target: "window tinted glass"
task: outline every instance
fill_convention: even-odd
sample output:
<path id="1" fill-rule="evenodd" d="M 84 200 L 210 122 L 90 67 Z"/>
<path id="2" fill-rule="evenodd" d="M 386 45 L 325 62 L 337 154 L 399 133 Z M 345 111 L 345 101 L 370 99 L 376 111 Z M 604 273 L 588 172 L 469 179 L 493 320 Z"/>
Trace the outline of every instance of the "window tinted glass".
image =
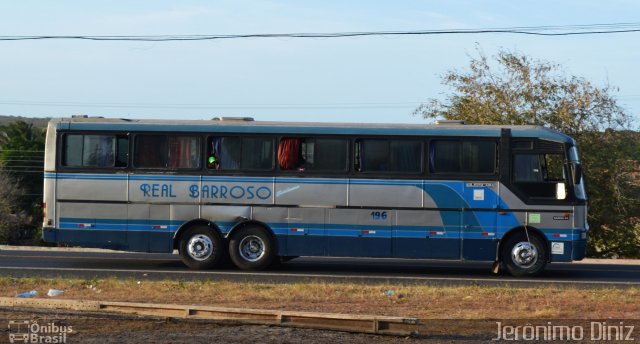
<path id="1" fill-rule="evenodd" d="M 213 137 L 209 139 L 208 148 L 207 168 L 221 170 L 236 170 L 240 168 L 241 148 L 241 138 L 237 137 Z"/>
<path id="2" fill-rule="evenodd" d="M 129 142 L 128 137 L 124 136 L 126 137 L 118 137 L 117 140 L 117 153 L 115 165 L 118 167 L 126 167 L 128 163 L 129 151 Z"/>
<path id="3" fill-rule="evenodd" d="M 512 141 L 512 148 L 517 149 L 525 149 L 532 150 L 533 148 L 533 141 L 529 140 L 523 140 L 521 141 Z"/>
<path id="4" fill-rule="evenodd" d="M 389 145 L 388 141 L 382 140 L 361 140 L 362 168 L 364 172 L 383 171 L 389 171 Z"/>
<path id="5" fill-rule="evenodd" d="M 83 166 L 114 166 L 115 146 L 115 137 L 111 136 L 95 135 L 84 135 L 83 160 Z"/>
<path id="6" fill-rule="evenodd" d="M 389 172 L 412 173 L 419 173 L 421 170 L 421 149 L 422 145 L 421 141 L 399 140 L 361 139 L 356 142 L 356 160 L 355 164 L 358 171 L 369 172 Z"/>
<path id="7" fill-rule="evenodd" d="M 421 151 L 422 143 L 419 141 L 390 141 L 390 168 L 392 171 L 411 172 L 421 172 L 421 165 L 422 161 L 421 157 L 422 153 Z"/>
<path id="8" fill-rule="evenodd" d="M 134 157 L 135 166 L 142 168 L 165 168 L 170 170 L 183 169 L 195 169 L 200 167 L 200 141 L 199 137 L 185 136 L 147 135 L 138 135 L 135 142 Z"/>
<path id="9" fill-rule="evenodd" d="M 171 136 L 167 138 L 168 152 L 168 169 L 196 169 L 200 167 L 200 138 L 187 136 Z"/>
<path id="10" fill-rule="evenodd" d="M 315 142 L 311 142 L 310 146 L 312 148 L 305 151 L 307 162 L 310 161 L 311 169 L 321 171 L 346 171 L 347 167 L 348 141 L 343 139 L 316 139 Z M 312 154 L 308 154 L 312 151 Z"/>
<path id="11" fill-rule="evenodd" d="M 280 170 L 290 170 L 302 172 L 307 171 L 345 171 L 347 166 L 347 160 L 348 141 L 343 139 L 336 139 L 289 137 L 281 138 L 278 148 L 278 162 Z"/>
<path id="12" fill-rule="evenodd" d="M 135 140 L 134 155 L 134 163 L 136 167 L 147 168 L 166 168 L 167 166 L 166 137 L 158 135 L 138 135 Z"/>
<path id="13" fill-rule="evenodd" d="M 438 173 L 456 173 L 481 174 L 496 173 L 496 143 L 491 141 L 475 141 L 471 140 L 467 141 L 449 140 L 436 140 L 431 142 L 430 153 L 430 171 Z"/>
<path id="14" fill-rule="evenodd" d="M 128 139 L 126 136 L 104 135 L 66 135 L 64 139 L 64 152 L 62 164 L 65 166 L 82 167 L 126 167 L 128 158 Z"/>
<path id="15" fill-rule="evenodd" d="M 496 143 L 488 141 L 463 141 L 463 145 L 462 150 L 463 154 L 462 161 L 462 171 L 468 173 L 494 173 L 496 170 Z"/>
<path id="16" fill-rule="evenodd" d="M 82 166 L 83 148 L 83 135 L 65 135 L 65 152 L 63 161 L 63 165 L 68 166 Z"/>
<path id="17" fill-rule="evenodd" d="M 438 141 L 433 141 L 431 145 L 431 153 L 432 157 L 430 157 L 432 167 L 431 172 L 461 172 L 461 143 L 458 141 Z"/>
<path id="18" fill-rule="evenodd" d="M 273 140 L 270 138 L 242 138 L 242 153 L 241 168 L 249 170 L 271 170 L 273 167 Z"/>
<path id="19" fill-rule="evenodd" d="M 237 170 L 241 169 L 252 170 L 271 170 L 273 166 L 273 142 L 272 138 L 210 137 L 207 146 L 207 168 L 219 170 Z"/>
<path id="20" fill-rule="evenodd" d="M 539 155 L 529 154 L 516 154 L 513 161 L 514 167 L 514 182 L 539 182 L 543 181 L 541 167 L 539 159 Z"/>

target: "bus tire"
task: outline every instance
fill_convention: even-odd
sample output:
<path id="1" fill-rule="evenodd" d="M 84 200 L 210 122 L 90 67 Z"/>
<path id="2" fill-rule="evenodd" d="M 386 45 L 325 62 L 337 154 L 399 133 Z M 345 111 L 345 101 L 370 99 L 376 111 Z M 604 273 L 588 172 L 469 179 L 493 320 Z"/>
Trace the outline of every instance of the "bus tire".
<path id="1" fill-rule="evenodd" d="M 535 276 L 540 274 L 544 269 L 546 265 L 548 256 L 545 242 L 537 235 L 529 232 L 529 241 L 525 232 L 521 232 L 507 238 L 502 250 L 502 259 L 505 269 L 513 276 L 519 277 L 526 276 Z"/>
<path id="2" fill-rule="evenodd" d="M 232 235 L 229 241 L 229 251 L 232 262 L 239 268 L 243 270 L 261 270 L 266 268 L 273 263 L 275 255 L 275 245 L 272 236 L 263 228 L 256 226 L 246 226 L 235 231 Z"/>
<path id="3" fill-rule="evenodd" d="M 221 262 L 224 255 L 225 248 L 223 241 L 218 232 L 205 225 L 198 225 L 188 229 L 181 235 L 179 245 L 179 253 L 184 264 L 193 269 L 201 270 L 214 268 Z"/>

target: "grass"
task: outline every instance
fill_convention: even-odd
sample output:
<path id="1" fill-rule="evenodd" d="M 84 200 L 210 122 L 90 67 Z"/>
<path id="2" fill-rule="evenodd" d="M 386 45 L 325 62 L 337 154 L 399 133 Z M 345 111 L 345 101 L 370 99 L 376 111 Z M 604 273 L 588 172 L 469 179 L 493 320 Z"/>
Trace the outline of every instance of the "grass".
<path id="1" fill-rule="evenodd" d="M 315 282 L 286 284 L 219 281 L 195 281 L 173 280 L 156 281 L 128 279 L 64 279 L 20 278 L 5 277 L 0 279 L 0 296 L 13 297 L 19 292 L 37 290 L 40 297 L 45 297 L 48 289 L 60 289 L 66 291 L 60 298 L 69 299 L 166 303 L 285 310 L 407 316 L 429 319 L 553 319 L 635 319 L 640 318 L 640 288 L 579 289 L 562 287 L 519 288 L 503 287 L 458 286 L 454 287 L 419 285 L 324 283 Z"/>

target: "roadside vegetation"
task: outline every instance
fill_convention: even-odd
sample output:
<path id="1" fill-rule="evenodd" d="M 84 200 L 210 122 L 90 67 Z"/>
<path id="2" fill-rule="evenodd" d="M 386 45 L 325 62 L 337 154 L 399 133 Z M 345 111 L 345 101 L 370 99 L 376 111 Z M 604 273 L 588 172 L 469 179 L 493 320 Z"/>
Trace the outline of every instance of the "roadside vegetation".
<path id="1" fill-rule="evenodd" d="M 21 243 L 34 244 L 41 243 L 43 170 L 45 129 L 23 121 L 16 121 L 0 127 L 0 244 L 17 244 Z M 4 116 L 0 122 L 4 123 Z"/>
<path id="2" fill-rule="evenodd" d="M 635 319 L 640 318 L 640 288 L 577 289 L 573 287 L 538 287 L 528 288 L 472 286 L 458 286 L 454 287 L 404 284 L 321 283 L 315 282 L 286 284 L 218 281 L 189 281 L 173 280 L 157 281 L 129 279 L 63 279 L 17 278 L 5 277 L 0 279 L 0 296 L 13 297 L 19 292 L 37 290 L 40 297 L 44 297 L 49 288 L 64 290 L 64 295 L 55 298 L 86 300 L 143 302 L 263 309 L 418 317 L 424 319 Z"/>

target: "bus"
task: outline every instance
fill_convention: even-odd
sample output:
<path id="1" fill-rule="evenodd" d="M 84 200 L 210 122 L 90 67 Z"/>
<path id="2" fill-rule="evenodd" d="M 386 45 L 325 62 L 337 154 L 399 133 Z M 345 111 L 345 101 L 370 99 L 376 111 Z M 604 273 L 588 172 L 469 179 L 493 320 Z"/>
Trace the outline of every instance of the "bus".
<path id="1" fill-rule="evenodd" d="M 545 127 L 473 125 L 448 121 L 430 125 L 279 122 L 255 121 L 251 118 L 223 118 L 198 121 L 114 119 L 84 117 L 52 120 L 48 125 L 45 150 L 43 239 L 48 242 L 78 246 L 153 253 L 169 253 L 178 251 L 184 264 L 195 269 L 212 269 L 229 259 L 241 270 L 263 270 L 273 263 L 304 256 L 411 258 L 494 262 L 494 273 L 501 267 L 514 276 L 538 276 L 549 262 L 567 262 L 584 259 L 587 240 L 587 198 L 576 143 L 569 136 Z"/>

